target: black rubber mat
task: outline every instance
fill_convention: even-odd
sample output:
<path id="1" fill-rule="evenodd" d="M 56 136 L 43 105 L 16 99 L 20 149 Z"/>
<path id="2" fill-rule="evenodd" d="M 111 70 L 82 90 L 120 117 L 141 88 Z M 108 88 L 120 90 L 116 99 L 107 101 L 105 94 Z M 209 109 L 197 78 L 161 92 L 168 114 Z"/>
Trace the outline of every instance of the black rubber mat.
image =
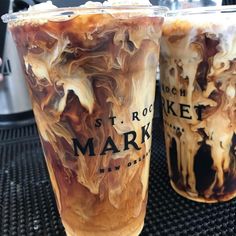
<path id="1" fill-rule="evenodd" d="M 38 137 L 37 131 L 34 124 L 30 124 L 19 127 L 0 129 L 0 236 L 28 235 L 32 236 L 37 235 L 65 235 L 56 206 L 46 166 Z M 236 199 L 225 203 L 213 204 L 202 204 L 193 202 L 183 198 L 174 192 L 169 185 L 163 139 L 163 132 L 161 122 L 156 118 L 154 122 L 153 139 L 153 146 L 151 162 L 149 193 L 149 199 L 145 226 L 141 235 L 157 236 L 160 235 L 174 236 L 211 235 L 217 236 L 222 235 L 236 235 Z"/>

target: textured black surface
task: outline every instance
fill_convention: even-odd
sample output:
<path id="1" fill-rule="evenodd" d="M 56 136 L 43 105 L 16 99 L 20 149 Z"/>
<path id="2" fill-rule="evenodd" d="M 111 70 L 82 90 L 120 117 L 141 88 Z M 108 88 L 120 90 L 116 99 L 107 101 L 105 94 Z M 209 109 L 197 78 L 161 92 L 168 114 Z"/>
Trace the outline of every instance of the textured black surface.
<path id="1" fill-rule="evenodd" d="M 65 235 L 56 207 L 55 201 L 37 133 L 34 123 L 20 127 L 0 129 L 0 236 L 29 235 Z M 228 235 L 236 235 L 236 200 L 217 204 L 204 204 L 196 203 L 181 197 L 172 190 L 169 184 L 164 149 L 162 124 L 156 119 L 154 123 L 153 138 L 153 146 L 151 163 L 149 193 L 149 199 L 145 224 L 142 234 L 142 236 L 167 235 L 181 236 L 202 235 L 211 236 Z"/>

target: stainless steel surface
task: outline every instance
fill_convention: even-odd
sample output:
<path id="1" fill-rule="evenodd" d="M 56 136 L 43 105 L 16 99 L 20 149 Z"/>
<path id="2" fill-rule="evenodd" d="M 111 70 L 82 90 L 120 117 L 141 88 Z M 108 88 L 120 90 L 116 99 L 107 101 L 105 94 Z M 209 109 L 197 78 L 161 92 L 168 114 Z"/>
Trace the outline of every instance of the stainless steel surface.
<path id="1" fill-rule="evenodd" d="M 24 76 L 19 59 L 16 48 L 13 41 L 11 34 L 8 30 L 6 34 L 4 49 L 2 69 L 3 79 L 0 83 L 0 114 L 11 114 L 15 113 L 24 112 L 32 109 L 28 93 L 24 79 Z"/>
<path id="2" fill-rule="evenodd" d="M 9 30 L 7 30 L 5 35 L 5 39 L 3 43 L 4 45 L 2 60 L 1 72 L 3 75 L 3 80 L 0 81 L 0 116 L 15 114 L 26 112 L 32 110 L 31 104 L 25 82 L 24 78 L 24 74 L 21 66 L 16 47 L 13 40 L 12 36 Z M 13 1 L 14 0 L 10 1 L 9 12 L 13 11 L 12 10 Z"/>

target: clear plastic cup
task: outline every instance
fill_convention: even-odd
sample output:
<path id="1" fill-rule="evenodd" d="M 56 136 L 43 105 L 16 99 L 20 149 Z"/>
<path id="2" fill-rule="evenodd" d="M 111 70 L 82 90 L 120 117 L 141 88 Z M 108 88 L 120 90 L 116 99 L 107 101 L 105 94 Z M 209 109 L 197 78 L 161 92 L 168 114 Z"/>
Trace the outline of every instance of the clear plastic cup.
<path id="1" fill-rule="evenodd" d="M 166 149 L 169 172 L 171 184 L 175 191 L 186 198 L 201 202 L 215 202 L 228 200 L 236 196 L 236 101 L 235 97 L 236 91 L 236 28 L 235 24 L 236 6 L 226 6 L 228 7 L 207 8 L 183 10 L 168 13 L 163 29 L 163 35 L 161 41 L 160 69 L 161 73 L 161 83 Z"/>
<path id="2" fill-rule="evenodd" d="M 163 7 L 128 6 L 126 7 L 77 8 L 70 8 L 21 13 L 6 15 L 2 17 L 3 21 L 8 23 L 17 46 L 24 69 L 36 120 L 47 164 L 59 211 L 67 235 L 102 235 L 124 236 L 138 235 L 143 227 L 146 208 L 150 157 L 151 149 L 151 136 L 156 73 L 159 57 L 159 40 L 161 36 L 163 20 L 167 9 Z"/>

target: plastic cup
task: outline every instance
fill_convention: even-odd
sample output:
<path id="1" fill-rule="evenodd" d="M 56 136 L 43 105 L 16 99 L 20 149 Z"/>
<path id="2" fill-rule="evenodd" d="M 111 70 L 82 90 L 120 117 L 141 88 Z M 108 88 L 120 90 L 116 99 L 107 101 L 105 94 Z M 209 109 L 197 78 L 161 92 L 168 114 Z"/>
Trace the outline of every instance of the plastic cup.
<path id="1" fill-rule="evenodd" d="M 236 104 L 235 100 L 236 88 L 236 48 L 235 5 L 225 7 L 182 10 L 168 13 L 163 29 L 163 36 L 161 40 L 161 54 L 160 59 L 162 99 L 165 134 L 166 151 L 171 184 L 175 191 L 181 195 L 192 200 L 202 202 L 215 202 L 228 200 L 236 196 Z"/>
<path id="2" fill-rule="evenodd" d="M 164 16 L 167 10 L 163 7 L 128 6 L 126 7 L 79 8 L 69 8 L 12 14 L 3 16 L 3 20 L 8 23 L 17 46 L 24 69 L 36 120 L 59 212 L 67 235 L 94 235 L 98 236 L 111 235 L 138 235 L 143 227 L 146 208 L 151 147 L 151 137 L 156 73 L 159 57 L 159 40 L 161 35 Z"/>

